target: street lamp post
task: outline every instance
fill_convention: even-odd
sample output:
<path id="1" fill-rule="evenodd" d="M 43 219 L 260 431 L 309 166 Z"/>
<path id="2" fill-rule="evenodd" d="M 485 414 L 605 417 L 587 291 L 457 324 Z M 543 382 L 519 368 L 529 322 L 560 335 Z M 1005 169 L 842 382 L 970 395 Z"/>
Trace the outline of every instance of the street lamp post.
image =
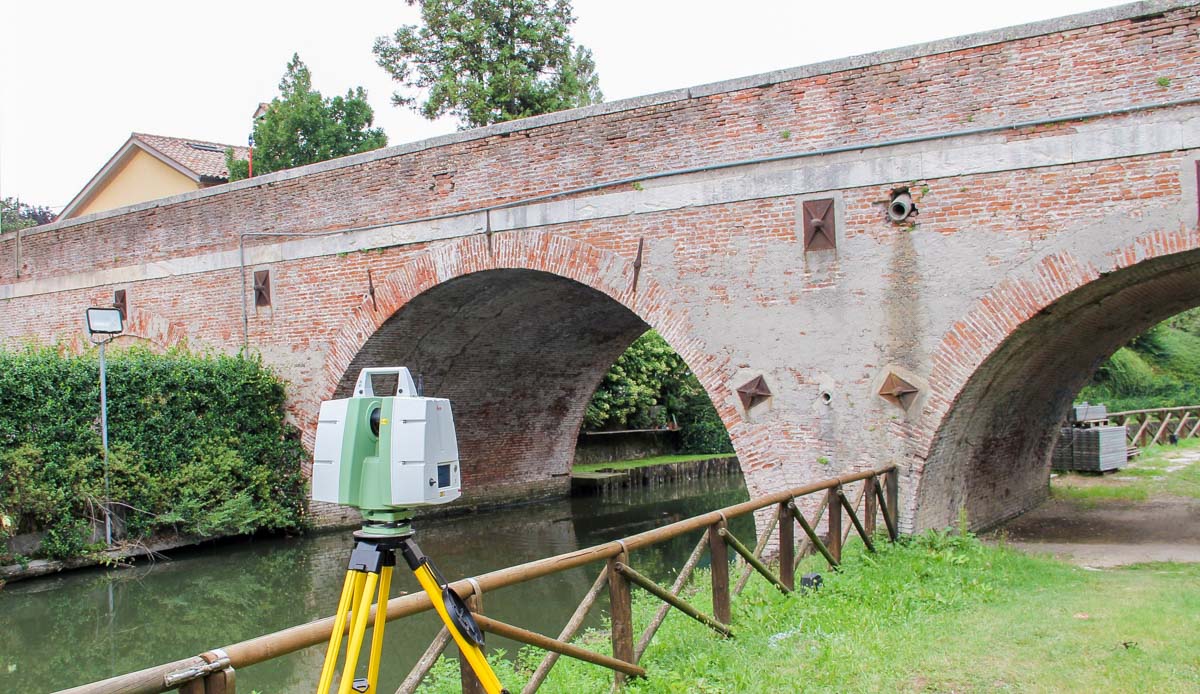
<path id="1" fill-rule="evenodd" d="M 99 308 L 93 307 L 86 310 L 87 327 L 91 342 L 99 346 L 101 428 L 104 474 L 105 499 L 104 504 L 106 546 L 112 547 L 111 516 L 109 494 L 106 374 L 105 346 L 123 332 L 123 315 L 119 308 Z M 97 341 L 97 335 L 102 336 Z"/>

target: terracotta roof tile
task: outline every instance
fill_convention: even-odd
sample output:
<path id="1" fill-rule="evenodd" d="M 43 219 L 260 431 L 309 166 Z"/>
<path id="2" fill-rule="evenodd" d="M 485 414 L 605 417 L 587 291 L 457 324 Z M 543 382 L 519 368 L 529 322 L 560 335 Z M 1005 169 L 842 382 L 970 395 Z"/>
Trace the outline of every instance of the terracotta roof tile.
<path id="1" fill-rule="evenodd" d="M 140 133 L 134 133 L 132 137 L 148 147 L 171 159 L 200 177 L 227 179 L 229 175 L 225 165 L 225 150 L 230 147 L 234 148 L 235 158 L 247 159 L 249 150 L 244 146 L 235 146 L 198 140 L 159 136 Z"/>

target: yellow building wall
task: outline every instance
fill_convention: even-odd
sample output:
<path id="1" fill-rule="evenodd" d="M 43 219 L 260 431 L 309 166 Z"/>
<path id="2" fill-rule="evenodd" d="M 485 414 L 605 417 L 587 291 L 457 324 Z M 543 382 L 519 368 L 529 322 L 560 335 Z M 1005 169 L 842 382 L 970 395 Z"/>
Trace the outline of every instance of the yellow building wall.
<path id="1" fill-rule="evenodd" d="M 190 191 L 198 190 L 200 186 L 195 182 L 146 152 L 139 149 L 118 170 L 114 172 L 84 204 L 80 206 L 73 216 L 80 216 Z"/>

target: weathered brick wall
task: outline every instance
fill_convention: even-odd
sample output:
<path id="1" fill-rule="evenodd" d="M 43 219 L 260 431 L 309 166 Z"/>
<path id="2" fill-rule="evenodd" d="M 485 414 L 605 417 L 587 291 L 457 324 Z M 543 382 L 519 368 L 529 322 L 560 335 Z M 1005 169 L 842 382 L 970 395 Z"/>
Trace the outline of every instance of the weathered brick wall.
<path id="1" fill-rule="evenodd" d="M 1194 6 L 1111 21 L 1004 42 L 1002 33 L 966 50 L 882 54 L 843 61 L 849 69 L 832 70 L 822 65 L 750 78 L 742 84 L 720 84 L 650 97 L 651 105 L 629 108 L 614 104 L 613 111 L 579 120 L 550 116 L 543 127 L 494 128 L 466 134 L 459 142 L 425 148 L 403 145 L 388 151 L 399 155 L 358 157 L 363 163 L 299 176 L 265 176 L 259 182 L 210 189 L 217 197 L 193 195 L 185 202 L 58 227 L 62 230 L 29 237 L 25 242 L 27 276 L 37 278 L 78 271 L 84 261 L 93 270 L 230 248 L 240 232 L 312 232 L 387 222 L 461 210 L 655 172 L 818 149 L 1012 123 L 1195 95 L 1200 63 Z M 12 263 L 0 264 L 0 280 L 14 280 Z M 1165 76 L 1175 86 L 1164 89 L 1155 80 Z"/>
<path id="2" fill-rule="evenodd" d="M 82 307 L 111 303 L 113 289 L 126 289 L 137 335 L 158 344 L 237 350 L 243 338 L 239 234 L 349 232 L 325 237 L 246 237 L 248 270 L 270 270 L 272 306 L 249 309 L 248 342 L 293 383 L 290 410 L 310 441 L 318 402 L 343 392 L 363 365 L 406 365 L 423 376 L 426 392 L 454 400 L 470 502 L 519 499 L 562 491 L 584 405 L 605 368 L 646 325 L 658 329 L 694 368 L 729 429 L 752 491 L 765 492 L 854 468 L 893 462 L 903 466 L 906 528 L 948 523 L 960 504 L 981 524 L 1026 508 L 1044 493 L 1048 434 L 1094 363 L 1149 322 L 1200 301 L 1188 274 L 1197 248 L 1195 148 L 1200 147 L 1200 22 L 1196 6 L 1159 2 L 561 114 L 555 114 L 277 174 L 44 228 L 23 237 L 0 235 L 0 341 L 79 339 Z M 834 199 L 837 250 L 805 253 L 798 215 L 804 199 Z M 921 212 L 913 224 L 891 225 L 882 212 L 896 187 L 909 187 Z M 876 394 L 889 372 L 919 387 L 915 403 L 904 410 Z M 773 392 L 771 400 L 746 413 L 734 389 L 761 374 Z M 498 204 L 513 208 L 407 224 L 398 222 Z M 965 132 L 1047 118 L 1042 126 Z M 645 177 L 698 165 L 712 169 L 658 178 Z M 1079 120 L 1065 117 L 1116 108 L 1122 112 Z M 530 201 L 530 197 L 566 191 L 562 199 Z M 776 161 L 748 161 L 801 153 L 813 155 Z"/>

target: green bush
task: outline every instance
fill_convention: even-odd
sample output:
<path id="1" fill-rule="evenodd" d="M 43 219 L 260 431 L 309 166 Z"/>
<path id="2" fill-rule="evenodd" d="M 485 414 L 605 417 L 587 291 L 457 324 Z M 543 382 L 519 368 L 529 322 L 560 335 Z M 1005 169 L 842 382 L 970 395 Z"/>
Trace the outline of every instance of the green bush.
<path id="1" fill-rule="evenodd" d="M 583 427 L 589 430 L 663 428 L 676 422 L 680 429 L 680 453 L 725 453 L 734 452 L 726 430 L 703 387 L 684 361 L 656 331 L 651 330 L 639 337 L 618 359 L 606 374 L 586 409 Z"/>
<path id="2" fill-rule="evenodd" d="M 125 519 L 127 536 L 137 540 L 166 530 L 207 537 L 264 530 L 297 530 L 305 525 L 305 497 L 301 466 L 305 454 L 294 429 L 284 424 L 284 384 L 256 359 L 225 356 L 198 356 L 177 350 L 161 356 L 140 348 L 112 352 L 108 360 L 109 498 Z M 95 353 L 65 357 L 49 347 L 13 352 L 0 351 L 0 521 L 0 532 L 8 535 L 38 530 L 48 531 L 40 552 L 60 559 L 86 552 L 105 492 L 99 425 L 98 363 Z"/>
<path id="3" fill-rule="evenodd" d="M 1109 411 L 1119 411 L 1200 404 L 1200 312 L 1194 310 L 1181 314 L 1158 325 L 1134 339 L 1099 367 L 1092 379 L 1078 395 L 1077 400 L 1107 404 Z"/>

